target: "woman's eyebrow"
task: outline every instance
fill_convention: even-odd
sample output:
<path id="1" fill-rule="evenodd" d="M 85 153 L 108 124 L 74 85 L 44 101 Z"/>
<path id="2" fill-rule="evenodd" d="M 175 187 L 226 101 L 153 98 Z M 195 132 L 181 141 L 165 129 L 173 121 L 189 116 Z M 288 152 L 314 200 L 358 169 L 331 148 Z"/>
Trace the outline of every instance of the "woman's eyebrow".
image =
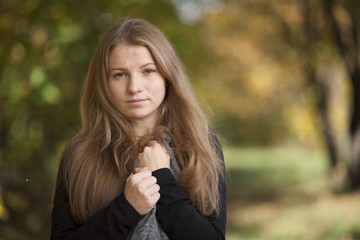
<path id="1" fill-rule="evenodd" d="M 152 62 L 148 62 L 150 63 L 147 63 L 143 65 L 140 66 L 140 68 L 143 68 L 147 66 L 152 65 L 156 66 L 156 64 Z"/>
<path id="2" fill-rule="evenodd" d="M 117 70 L 121 70 L 122 71 L 127 70 L 125 68 L 113 67 L 115 68 L 111 68 L 109 71 Z"/>
<path id="3" fill-rule="evenodd" d="M 143 68 L 149 66 L 149 65 L 153 65 L 156 66 L 156 64 L 152 62 L 148 62 L 150 63 L 146 63 L 140 66 L 139 68 Z M 128 69 L 124 68 L 118 67 L 114 67 L 109 70 L 109 71 L 118 70 L 125 71 Z"/>

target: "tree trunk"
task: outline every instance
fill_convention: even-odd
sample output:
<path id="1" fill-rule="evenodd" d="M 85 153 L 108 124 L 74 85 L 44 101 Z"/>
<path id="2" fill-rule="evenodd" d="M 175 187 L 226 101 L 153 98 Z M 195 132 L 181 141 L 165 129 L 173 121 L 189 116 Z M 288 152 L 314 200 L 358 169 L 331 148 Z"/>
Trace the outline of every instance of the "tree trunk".
<path id="1" fill-rule="evenodd" d="M 318 98 L 316 105 L 320 114 L 320 119 L 323 133 L 325 140 L 326 147 L 328 151 L 331 169 L 335 168 L 338 162 L 337 148 L 335 139 L 331 125 L 328 112 L 328 107 L 329 97 L 328 88 L 325 83 L 329 79 L 319 79 L 322 78 L 318 73 L 319 69 L 319 65 L 313 63 L 315 62 L 311 60 L 318 58 L 314 54 L 319 35 L 317 26 L 315 26 L 312 18 L 311 10 L 310 1 L 307 0 L 302 2 L 302 12 L 304 19 L 304 28 L 306 39 L 307 56 L 307 60 L 305 66 L 305 71 L 307 74 L 307 80 L 308 82 L 316 92 Z"/>
<path id="2" fill-rule="evenodd" d="M 351 20 L 350 28 L 351 36 L 347 36 L 346 41 L 342 35 L 342 26 L 337 22 L 333 12 L 334 4 L 334 0 L 324 0 L 323 4 L 331 24 L 336 45 L 340 53 L 347 71 L 347 73 L 351 81 L 353 93 L 351 120 L 349 130 L 351 138 L 351 157 L 349 167 L 351 189 L 354 190 L 360 188 L 360 69 L 358 57 L 359 57 L 359 48 L 357 26 L 355 18 L 351 11 L 351 8 L 344 5 L 342 6 L 347 12 Z"/>
<path id="3" fill-rule="evenodd" d="M 360 188 L 360 70 L 358 67 L 355 72 L 352 76 L 353 90 L 353 110 L 351 120 L 351 124 L 350 129 L 352 144 L 351 148 L 352 150 L 351 155 L 350 174 L 350 178 L 352 189 L 356 189 Z"/>

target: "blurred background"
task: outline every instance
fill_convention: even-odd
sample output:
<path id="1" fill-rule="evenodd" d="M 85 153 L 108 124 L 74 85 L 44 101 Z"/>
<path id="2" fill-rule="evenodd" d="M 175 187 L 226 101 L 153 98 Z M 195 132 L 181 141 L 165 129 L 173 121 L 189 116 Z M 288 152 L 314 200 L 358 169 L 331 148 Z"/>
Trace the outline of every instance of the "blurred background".
<path id="1" fill-rule="evenodd" d="M 101 37 L 114 21 L 125 16 L 145 18 L 160 28 L 170 39 L 187 68 L 196 94 L 208 113 L 216 130 L 222 137 L 228 174 L 228 216 L 227 239 L 360 239 L 360 86 L 359 41 L 360 2 L 356 0 L 142 0 L 90 0 L 86 1 L 54 0 L 0 0 L 0 239 L 10 240 L 49 239 L 52 189 L 55 181 L 59 154 L 67 140 L 80 129 L 79 94 L 92 55 Z"/>

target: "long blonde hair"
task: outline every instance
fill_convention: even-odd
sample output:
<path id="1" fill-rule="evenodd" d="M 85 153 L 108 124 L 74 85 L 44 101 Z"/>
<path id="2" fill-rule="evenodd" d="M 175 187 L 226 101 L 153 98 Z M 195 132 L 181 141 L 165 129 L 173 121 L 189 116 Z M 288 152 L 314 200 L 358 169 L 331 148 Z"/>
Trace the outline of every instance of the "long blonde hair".
<path id="1" fill-rule="evenodd" d="M 219 193 L 218 184 L 223 174 L 223 164 L 215 149 L 215 139 L 211 136 L 207 119 L 203 113 L 193 93 L 183 66 L 170 43 L 160 30 L 145 20 L 127 18 L 114 24 L 101 41 L 91 61 L 82 92 L 80 105 L 82 121 L 82 128 L 67 144 L 62 154 L 58 175 L 58 184 L 64 184 L 68 194 L 71 212 L 74 218 L 79 222 L 85 222 L 88 216 L 104 207 L 122 191 L 127 177 L 134 169 L 134 160 L 139 152 L 138 144 L 133 141 L 132 121 L 119 111 L 108 89 L 108 68 L 109 55 L 113 48 L 119 44 L 138 45 L 147 47 L 166 82 L 166 96 L 160 107 L 161 115 L 151 137 L 161 142 L 165 135 L 170 135 L 175 153 L 182 170 L 177 181 L 183 186 L 195 206 L 204 215 L 219 211 Z"/>

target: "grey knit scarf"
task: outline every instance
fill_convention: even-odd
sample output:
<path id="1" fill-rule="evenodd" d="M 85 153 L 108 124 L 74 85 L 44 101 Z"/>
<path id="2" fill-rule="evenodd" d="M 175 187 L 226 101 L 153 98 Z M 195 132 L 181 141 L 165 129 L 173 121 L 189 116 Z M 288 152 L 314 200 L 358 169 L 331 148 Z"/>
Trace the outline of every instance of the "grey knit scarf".
<path id="1" fill-rule="evenodd" d="M 133 231 L 127 238 L 127 240 L 167 240 L 169 239 L 166 234 L 162 229 L 156 218 L 156 204 L 155 207 L 140 220 Z M 167 150 L 170 155 L 170 169 L 176 180 L 180 172 L 180 167 L 178 162 L 170 146 L 170 138 L 166 138 L 164 144 Z"/>

